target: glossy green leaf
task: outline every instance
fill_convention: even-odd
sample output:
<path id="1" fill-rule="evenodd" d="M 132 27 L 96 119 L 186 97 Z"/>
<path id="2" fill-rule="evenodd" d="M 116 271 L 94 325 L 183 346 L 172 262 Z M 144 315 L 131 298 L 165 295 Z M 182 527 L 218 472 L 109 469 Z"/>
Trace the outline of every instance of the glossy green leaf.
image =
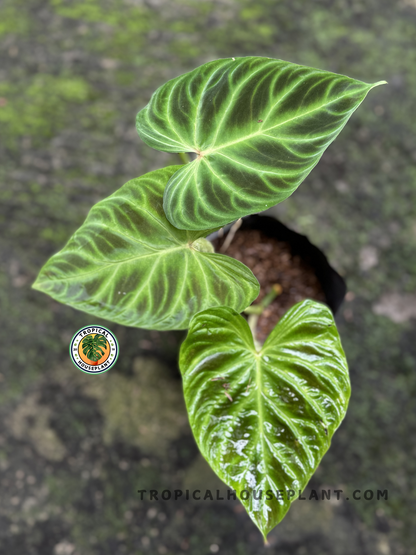
<path id="1" fill-rule="evenodd" d="M 340 132 L 371 88 L 381 83 L 371 85 L 337 74 L 268 58 L 246 57 L 224 59 L 210 62 L 161 86 L 154 94 L 149 103 L 137 116 L 137 130 L 144 142 L 156 149 L 168 152 L 195 152 L 198 156 L 196 160 L 180 169 L 169 181 L 164 197 L 164 207 L 168 220 L 179 229 L 200 229 L 224 225 L 242 216 L 265 210 L 287 198 L 300 184 L 318 162 L 324 151 Z"/>
<path id="2" fill-rule="evenodd" d="M 180 349 L 180 367 L 183 378 L 185 399 L 192 429 L 201 452 L 219 477 L 236 491 L 246 509 L 265 537 L 270 530 L 283 519 L 292 501 L 306 485 L 329 446 L 333 434 L 340 424 L 346 412 L 350 391 L 348 368 L 337 330 L 330 310 L 322 304 L 307 299 L 290 309 L 271 333 L 260 351 L 256 350 L 250 329 L 246 321 L 232 309 L 221 307 L 200 312 L 192 319 L 187 338 Z"/>
<path id="3" fill-rule="evenodd" d="M 181 166 L 171 166 L 130 181 L 112 195 L 98 203 L 92 208 L 85 222 L 62 250 L 51 258 L 42 269 L 33 287 L 47 293 L 55 299 L 85 312 L 125 325 L 158 330 L 187 328 L 191 317 L 197 312 L 209 307 L 225 305 L 240 311 L 247 307 L 258 295 L 259 285 L 253 274 L 245 265 L 230 257 L 214 253 L 211 243 L 204 238 L 208 231 L 187 232 L 176 229 L 167 221 L 162 208 L 163 191 L 168 180 Z"/>

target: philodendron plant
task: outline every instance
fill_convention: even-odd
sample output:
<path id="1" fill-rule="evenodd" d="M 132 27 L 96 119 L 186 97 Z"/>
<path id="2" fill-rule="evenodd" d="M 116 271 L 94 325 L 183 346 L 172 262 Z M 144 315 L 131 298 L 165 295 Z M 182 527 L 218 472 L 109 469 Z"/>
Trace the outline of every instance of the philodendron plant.
<path id="1" fill-rule="evenodd" d="M 92 208 L 86 220 L 64 248 L 44 265 L 33 287 L 77 309 L 128 326 L 158 330 L 189 330 L 181 349 L 179 361 L 189 419 L 198 446 L 211 467 L 226 484 L 235 489 L 247 511 L 264 536 L 282 520 L 296 494 L 304 489 L 329 446 L 333 435 L 345 415 L 350 394 L 348 367 L 333 317 L 326 305 L 307 299 L 290 309 L 261 346 L 241 312 L 247 310 L 259 294 L 259 282 L 243 263 L 215 251 L 207 235 L 244 216 L 266 210 L 290 196 L 311 171 L 371 89 L 381 83 L 369 84 L 341 75 L 269 58 L 247 57 L 216 60 L 161 85 L 137 117 L 137 133 L 146 144 L 165 153 L 195 153 L 194 161 L 153 171 L 132 180 Z"/>

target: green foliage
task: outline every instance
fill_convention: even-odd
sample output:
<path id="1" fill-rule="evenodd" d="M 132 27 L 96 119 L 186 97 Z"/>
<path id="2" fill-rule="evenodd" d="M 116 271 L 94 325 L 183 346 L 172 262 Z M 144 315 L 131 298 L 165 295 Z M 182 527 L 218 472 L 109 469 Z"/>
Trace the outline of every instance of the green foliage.
<path id="1" fill-rule="evenodd" d="M 216 225 L 220 226 L 240 217 L 269 208 L 290 196 L 318 162 L 324 151 L 340 132 L 352 114 L 374 86 L 339 75 L 269 58 L 249 57 L 210 62 L 165 84 L 156 91 L 149 103 L 137 116 L 137 129 L 140 136 L 149 146 L 167 152 L 196 152 L 198 158 L 177 172 L 169 181 L 164 196 L 164 207 L 168 220 L 179 229 L 205 229 Z"/>
<path id="2" fill-rule="evenodd" d="M 265 537 L 284 517 L 295 495 L 304 488 L 330 445 L 331 437 L 344 418 L 350 394 L 350 385 L 347 364 L 332 314 L 327 307 L 314 301 L 304 301 L 291 308 L 271 333 L 261 349 L 257 351 L 247 321 L 231 309 L 222 307 L 201 312 L 192 319 L 187 337 L 180 350 L 180 367 L 183 378 L 185 399 L 192 429 L 200 450 L 211 466 L 223 481 L 236 490 L 244 506 Z M 279 500 L 279 489 L 284 491 Z"/>
<path id="3" fill-rule="evenodd" d="M 103 335 L 97 334 L 94 336 L 90 335 L 85 337 L 82 341 L 82 347 L 84 355 L 90 360 L 96 362 L 104 355 L 107 345 L 107 341 Z"/>
<path id="4" fill-rule="evenodd" d="M 83 225 L 74 235 L 64 249 L 51 258 L 41 271 L 33 287 L 47 293 L 55 299 L 96 316 L 126 325 L 150 329 L 186 329 L 192 316 L 197 312 L 209 307 L 225 305 L 242 312 L 258 295 L 259 285 L 251 271 L 240 262 L 224 255 L 214 253 L 211 244 L 203 238 L 210 232 L 179 231 L 167 221 L 162 208 L 163 191 L 169 178 L 181 166 L 171 166 L 130 181 L 112 195 L 95 205 Z"/>
<path id="5" fill-rule="evenodd" d="M 86 220 L 64 248 L 44 265 L 33 287 L 70 306 L 123 325 L 159 330 L 190 329 L 179 356 L 186 404 L 193 433 L 203 455 L 221 479 L 237 491 L 245 508 L 264 536 L 285 516 L 296 493 L 304 489 L 330 445 L 331 438 L 344 417 L 350 394 L 348 368 L 332 314 L 324 305 L 308 299 L 291 308 L 260 347 L 245 319 L 239 315 L 259 295 L 259 284 L 251 271 L 237 260 L 217 253 L 205 237 L 239 217 L 261 211 L 287 198 L 302 182 L 372 88 L 383 82 L 371 85 L 341 75 L 268 58 L 250 57 L 212 61 L 161 86 L 137 117 L 137 129 L 142 139 L 152 147 L 170 153 L 196 152 L 197 158 L 191 163 L 159 169 L 132 180 L 92 208 Z M 94 22 L 99 5 L 93 0 L 72 7 L 60 0 L 52 0 L 63 15 L 73 13 Z M 83 344 L 84 354 L 97 361 L 101 352 L 98 339 Z M 250 313 L 258 313 L 272 297 L 266 296 Z M 108 23 L 121 26 L 123 18 Z"/>

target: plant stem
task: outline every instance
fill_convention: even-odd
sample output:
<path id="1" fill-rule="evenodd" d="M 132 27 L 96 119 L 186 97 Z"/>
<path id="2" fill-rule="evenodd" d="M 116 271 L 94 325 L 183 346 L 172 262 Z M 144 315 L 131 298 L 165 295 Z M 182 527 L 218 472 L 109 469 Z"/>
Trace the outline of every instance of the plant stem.
<path id="1" fill-rule="evenodd" d="M 269 292 L 265 296 L 260 303 L 256 305 L 252 305 L 244 310 L 244 314 L 248 314 L 248 323 L 253 336 L 254 342 L 257 350 L 260 350 L 262 345 L 257 341 L 256 336 L 256 331 L 258 320 L 260 316 L 263 312 L 273 301 L 276 297 L 282 293 L 282 288 L 280 284 L 274 284 Z"/>
<path id="2" fill-rule="evenodd" d="M 184 164 L 191 162 L 191 160 L 188 154 L 189 153 L 183 152 L 179 153 L 178 154 L 181 160 Z"/>
<path id="3" fill-rule="evenodd" d="M 261 349 L 262 345 L 257 341 L 256 336 L 256 330 L 259 317 L 259 315 L 257 314 L 250 314 L 248 318 L 248 324 L 252 333 L 255 346 L 258 351 Z"/>
<path id="4" fill-rule="evenodd" d="M 273 301 L 276 297 L 282 293 L 282 287 L 278 284 L 273 284 L 272 288 L 258 304 L 247 307 L 244 311 L 247 314 L 252 315 L 256 315 L 260 316 L 263 313 L 264 309 L 268 307 Z"/>
<path id="5" fill-rule="evenodd" d="M 230 245 L 235 235 L 235 234 L 242 224 L 242 219 L 240 218 L 233 224 L 228 233 L 223 245 L 220 250 L 221 253 L 225 253 L 228 248 Z"/>

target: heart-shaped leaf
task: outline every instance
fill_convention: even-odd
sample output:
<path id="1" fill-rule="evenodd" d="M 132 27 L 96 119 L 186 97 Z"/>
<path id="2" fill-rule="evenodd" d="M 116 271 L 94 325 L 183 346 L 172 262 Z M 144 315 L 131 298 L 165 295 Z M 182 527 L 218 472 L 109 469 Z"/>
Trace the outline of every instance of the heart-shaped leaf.
<path id="1" fill-rule="evenodd" d="M 271 333 L 260 351 L 256 350 L 250 329 L 246 321 L 231 308 L 221 307 L 202 311 L 192 319 L 187 338 L 180 349 L 180 367 L 183 378 L 185 399 L 192 429 L 200 450 L 213 469 L 224 482 L 236 490 L 250 516 L 265 536 L 284 517 L 293 499 L 303 490 L 330 444 L 331 438 L 345 415 L 350 394 L 348 367 L 332 315 L 328 307 L 307 299 L 289 310 Z"/>
<path id="2" fill-rule="evenodd" d="M 156 91 L 148 104 L 137 116 L 137 130 L 144 142 L 156 149 L 168 152 L 195 152 L 198 156 L 196 160 L 180 169 L 169 181 L 164 197 L 164 207 L 168 220 L 177 228 L 194 230 L 224 225 L 242 216 L 265 210 L 287 198 L 300 184 L 318 162 L 324 151 L 340 132 L 371 88 L 381 83 L 371 85 L 338 74 L 302 66 L 284 61 L 258 57 L 215 60 L 168 82 Z"/>
<path id="3" fill-rule="evenodd" d="M 209 307 L 225 305 L 240 311 L 247 307 L 258 295 L 259 285 L 253 274 L 245 265 L 230 257 L 214 253 L 211 243 L 204 238 L 208 231 L 187 232 L 176 229 L 166 219 L 162 206 L 163 191 L 168 180 L 181 166 L 172 166 L 151 172 L 139 178 L 131 180 L 112 195 L 96 204 L 91 210 L 85 222 L 62 250 L 51 258 L 42 269 L 33 287 L 47 293 L 56 300 L 99 317 L 129 326 L 162 330 L 187 328 L 191 318 L 196 312 Z"/>

